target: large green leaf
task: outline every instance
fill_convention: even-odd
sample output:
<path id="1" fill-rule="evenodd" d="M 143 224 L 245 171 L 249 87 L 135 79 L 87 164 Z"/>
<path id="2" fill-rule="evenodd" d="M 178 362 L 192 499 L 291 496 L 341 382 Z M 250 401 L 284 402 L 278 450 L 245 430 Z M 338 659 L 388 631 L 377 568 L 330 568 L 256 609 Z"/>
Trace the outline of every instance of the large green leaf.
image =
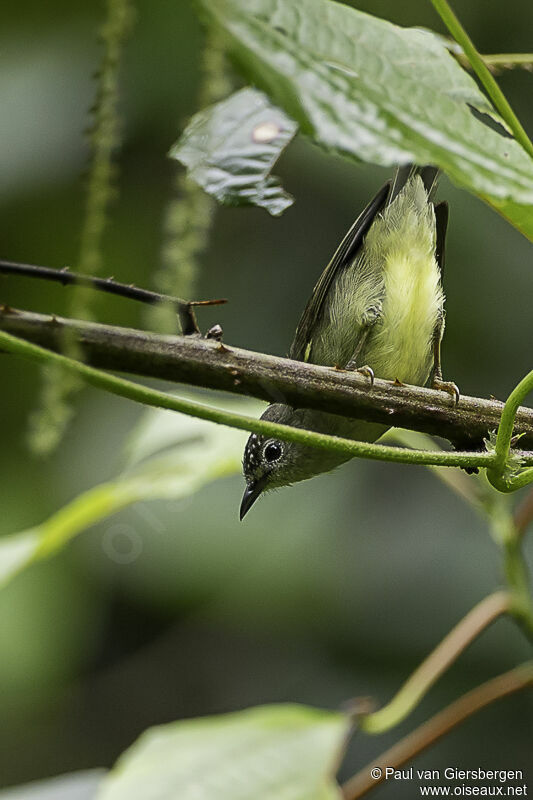
<path id="1" fill-rule="evenodd" d="M 296 133 L 297 125 L 284 112 L 272 105 L 262 92 L 250 88 L 241 90 L 227 99 L 200 111 L 191 120 L 180 139 L 170 151 L 170 156 L 177 159 L 187 167 L 191 178 L 220 202 L 232 205 L 254 205 L 263 207 L 273 215 L 279 215 L 293 203 L 293 198 L 285 192 L 277 179 L 271 175 L 271 171 L 280 155 Z"/>
<path id="2" fill-rule="evenodd" d="M 346 715 L 294 705 L 275 705 L 261 707 L 226 715 L 178 722 L 148 730 L 133 747 L 123 755 L 104 782 L 96 800 L 230 800 L 340 800 L 341 795 L 333 776 L 343 752 L 351 721 Z"/>
<path id="3" fill-rule="evenodd" d="M 0 800 L 95 800 L 97 789 L 101 782 L 104 774 L 104 770 L 91 770 L 89 771 L 69 774 L 59 777 L 32 783 L 0 792 Z"/>
<path id="4" fill-rule="evenodd" d="M 208 483 L 240 471 L 243 448 L 247 433 L 170 411 L 149 408 L 144 414 L 129 443 L 127 468 L 115 479 L 85 491 L 41 524 L 33 528 L 0 538 L 0 585 L 37 560 L 51 556 L 84 530 L 136 502 L 161 499 L 178 499 L 191 495 Z M 257 416 L 260 405 L 257 401 L 235 399 L 225 401 L 224 407 Z"/>
<path id="5" fill-rule="evenodd" d="M 516 141 L 508 136 L 505 126 L 472 79 L 447 50 L 438 37 L 419 29 L 405 29 L 330 0 L 198 0 L 207 18 L 225 33 L 229 48 L 249 79 L 265 90 L 318 144 L 345 156 L 382 165 L 412 162 L 437 164 L 459 185 L 471 190 L 506 216 L 515 226 L 533 239 L 533 161 Z"/>

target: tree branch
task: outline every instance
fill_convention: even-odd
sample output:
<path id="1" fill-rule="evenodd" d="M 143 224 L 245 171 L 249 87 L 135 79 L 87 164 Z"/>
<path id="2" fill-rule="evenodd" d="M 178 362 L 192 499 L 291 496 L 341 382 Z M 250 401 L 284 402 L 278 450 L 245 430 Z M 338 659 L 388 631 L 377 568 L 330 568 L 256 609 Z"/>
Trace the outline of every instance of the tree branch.
<path id="1" fill-rule="evenodd" d="M 199 332 L 192 307 L 211 305 L 218 305 L 226 303 L 226 299 L 219 299 L 203 301 L 186 301 L 176 297 L 140 288 L 132 284 L 124 284 L 116 281 L 113 277 L 101 278 L 88 274 L 72 272 L 68 267 L 57 269 L 46 267 L 0 260 L 0 274 L 23 276 L 60 283 L 64 286 L 79 286 L 101 291 L 137 301 L 151 305 L 160 305 L 170 307 L 176 311 L 182 331 L 185 335 Z"/>
<path id="2" fill-rule="evenodd" d="M 174 411 L 219 424 L 313 447 L 343 453 L 349 458 L 357 457 L 405 464 L 471 467 L 489 467 L 495 463 L 496 453 L 478 451 L 460 452 L 448 452 L 441 449 L 433 450 L 419 450 L 358 441 L 312 431 L 273 422 L 211 406 L 151 388 L 116 376 L 107 371 L 91 367 L 80 361 L 52 351 L 0 330 L 0 350 L 16 354 L 42 364 L 57 364 L 71 373 L 81 376 L 88 384 L 136 402 L 155 407 Z M 528 464 L 533 463 L 533 453 L 522 453 L 523 461 Z"/>
<path id="3" fill-rule="evenodd" d="M 245 395 L 272 402 L 285 402 L 296 406 L 314 408 L 379 423 L 421 431 L 449 439 L 459 449 L 483 448 L 483 439 L 498 427 L 503 404 L 497 401 L 463 396 L 457 407 L 446 394 L 422 387 L 404 386 L 378 379 L 370 386 L 367 378 L 359 374 L 229 347 L 197 336 L 166 336 L 113 326 L 72 320 L 0 307 L 0 330 L 60 353 L 67 333 L 79 344 L 90 366 Z M 533 450 L 533 409 L 523 407 L 517 412 L 515 433 L 521 433 L 520 447 Z"/>

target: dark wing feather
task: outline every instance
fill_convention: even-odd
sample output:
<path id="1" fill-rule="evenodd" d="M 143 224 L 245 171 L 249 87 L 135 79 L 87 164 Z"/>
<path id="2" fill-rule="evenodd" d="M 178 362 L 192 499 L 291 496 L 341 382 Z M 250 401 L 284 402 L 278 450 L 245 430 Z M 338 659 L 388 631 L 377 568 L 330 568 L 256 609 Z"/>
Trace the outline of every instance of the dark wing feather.
<path id="1" fill-rule="evenodd" d="M 444 201 L 435 206 L 434 210 L 436 223 L 436 250 L 435 254 L 437 263 L 439 267 L 441 275 L 441 282 L 443 277 L 445 257 L 445 241 L 449 215 L 448 203 Z"/>
<path id="2" fill-rule="evenodd" d="M 297 360 L 304 360 L 306 348 L 312 339 L 313 330 L 321 315 L 326 297 L 336 277 L 343 268 L 353 263 L 354 259 L 363 243 L 364 238 L 376 216 L 384 208 L 390 195 L 391 185 L 390 180 L 381 189 L 356 220 L 342 241 L 328 265 L 321 275 L 299 322 L 289 354 L 290 358 Z"/>

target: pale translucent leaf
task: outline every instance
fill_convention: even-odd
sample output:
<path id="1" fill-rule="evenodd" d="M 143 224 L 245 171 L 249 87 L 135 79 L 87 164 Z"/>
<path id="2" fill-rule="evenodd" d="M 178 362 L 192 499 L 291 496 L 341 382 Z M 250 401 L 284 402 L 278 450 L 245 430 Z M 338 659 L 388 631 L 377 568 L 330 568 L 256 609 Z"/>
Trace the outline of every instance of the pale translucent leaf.
<path id="1" fill-rule="evenodd" d="M 3 791 L 0 791 L 0 800 L 95 800 L 98 787 L 103 779 L 104 770 L 91 770 L 84 772 L 74 773 L 42 781 L 35 782 Z"/>
<path id="2" fill-rule="evenodd" d="M 237 92 L 227 99 L 200 111 L 192 118 L 179 141 L 171 149 L 170 156 L 178 160 L 186 166 L 192 179 L 220 202 L 231 205 L 256 205 L 264 208 L 273 215 L 279 215 L 293 203 L 293 199 L 282 187 L 277 179 L 270 174 L 279 157 L 296 133 L 297 124 L 280 109 L 275 107 L 262 92 L 249 88 Z"/>
<path id="3" fill-rule="evenodd" d="M 121 758 L 104 782 L 96 800 L 239 800 L 340 800 L 341 794 L 334 780 L 334 775 L 344 749 L 351 722 L 347 715 L 295 705 L 276 705 L 255 708 L 227 715 L 182 721 L 150 729 Z"/>

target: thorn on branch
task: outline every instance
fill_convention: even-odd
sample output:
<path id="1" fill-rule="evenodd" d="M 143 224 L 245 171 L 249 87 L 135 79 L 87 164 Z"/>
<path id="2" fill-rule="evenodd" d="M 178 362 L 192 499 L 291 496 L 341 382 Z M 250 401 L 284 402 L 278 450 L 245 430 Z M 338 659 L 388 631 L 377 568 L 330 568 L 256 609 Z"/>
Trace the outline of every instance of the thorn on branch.
<path id="1" fill-rule="evenodd" d="M 222 299 L 215 299 L 196 301 L 190 301 L 190 305 L 195 306 L 203 306 L 220 305 L 228 303 L 227 299 Z"/>

